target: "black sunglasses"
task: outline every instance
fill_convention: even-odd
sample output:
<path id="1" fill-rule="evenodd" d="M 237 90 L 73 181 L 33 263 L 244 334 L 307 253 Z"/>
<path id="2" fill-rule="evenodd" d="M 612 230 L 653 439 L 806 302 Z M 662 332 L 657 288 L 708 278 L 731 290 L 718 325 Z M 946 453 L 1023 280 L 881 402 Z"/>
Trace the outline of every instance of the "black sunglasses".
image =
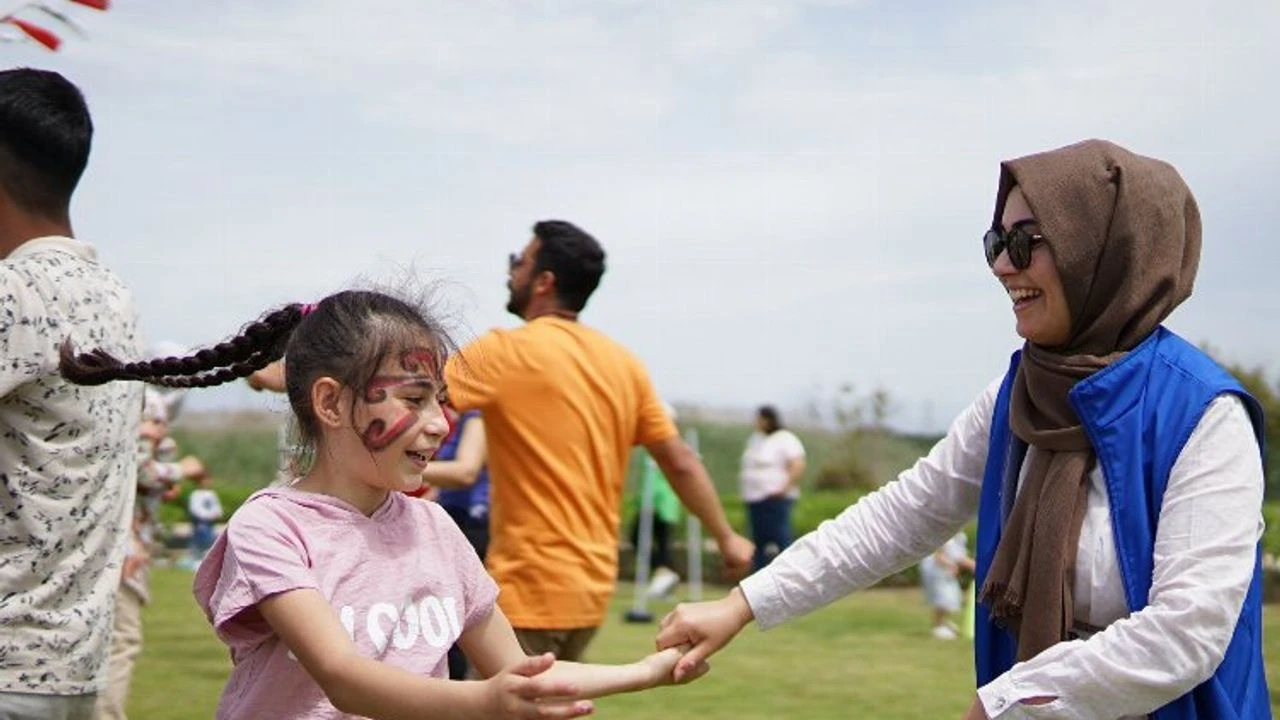
<path id="1" fill-rule="evenodd" d="M 514 253 L 515 252 L 509 254 L 509 270 L 516 270 L 523 262 L 523 258 L 522 254 Z"/>
<path id="2" fill-rule="evenodd" d="M 1000 255 L 1007 250 L 1011 264 L 1018 270 L 1024 270 L 1030 265 L 1033 248 L 1045 241 L 1044 236 L 1037 231 L 1035 221 L 1030 219 L 1016 222 L 1007 233 L 1002 233 L 999 228 L 991 228 L 983 236 L 984 253 L 989 266 L 993 267 Z"/>

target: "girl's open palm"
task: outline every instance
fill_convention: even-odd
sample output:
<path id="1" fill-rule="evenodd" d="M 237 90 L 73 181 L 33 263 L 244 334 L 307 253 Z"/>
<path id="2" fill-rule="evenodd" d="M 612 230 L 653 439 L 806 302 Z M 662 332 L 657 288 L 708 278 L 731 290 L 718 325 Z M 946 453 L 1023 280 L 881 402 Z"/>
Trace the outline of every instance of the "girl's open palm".
<path id="1" fill-rule="evenodd" d="M 585 700 L 564 700 L 579 695 L 578 688 L 570 682 L 548 678 L 544 673 L 556 663 L 554 655 L 547 653 L 542 655 L 526 657 L 505 668 L 485 682 L 486 686 L 485 718 L 520 719 L 548 719 L 571 718 L 587 715 L 594 711 L 593 703 Z"/>

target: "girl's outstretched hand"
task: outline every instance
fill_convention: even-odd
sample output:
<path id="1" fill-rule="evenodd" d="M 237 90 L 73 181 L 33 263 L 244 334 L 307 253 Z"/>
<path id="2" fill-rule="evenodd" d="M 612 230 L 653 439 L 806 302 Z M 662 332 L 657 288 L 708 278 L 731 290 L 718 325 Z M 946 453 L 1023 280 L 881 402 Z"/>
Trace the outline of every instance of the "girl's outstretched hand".
<path id="1" fill-rule="evenodd" d="M 572 682 L 552 679 L 543 674 L 555 664 L 555 656 L 549 653 L 520 659 L 485 681 L 485 705 L 483 717 L 508 719 L 529 718 L 549 719 L 572 718 L 587 715 L 594 711 L 594 705 L 588 700 L 565 700 L 579 694 L 579 690 Z"/>
<path id="2" fill-rule="evenodd" d="M 688 645 L 691 649 L 677 660 L 672 675 L 674 682 L 685 682 L 706 673 L 706 659 L 729 643 L 735 635 L 753 619 L 753 614 L 740 589 L 736 587 L 722 600 L 690 604 L 680 604 L 662 620 L 656 642 L 659 651 Z"/>

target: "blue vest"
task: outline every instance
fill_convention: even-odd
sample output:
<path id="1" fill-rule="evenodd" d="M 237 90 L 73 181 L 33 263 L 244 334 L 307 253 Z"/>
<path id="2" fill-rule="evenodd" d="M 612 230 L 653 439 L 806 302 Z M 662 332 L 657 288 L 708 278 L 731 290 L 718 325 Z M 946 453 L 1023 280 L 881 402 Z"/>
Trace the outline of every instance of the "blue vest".
<path id="1" fill-rule="evenodd" d="M 1209 404 L 1219 395 L 1232 392 L 1244 400 L 1262 448 L 1263 419 L 1260 406 L 1232 376 L 1194 346 L 1161 327 L 1127 356 L 1075 385 L 1068 396 L 1092 443 L 1106 481 L 1115 544 L 1129 610 L 1134 613 L 1146 606 L 1153 575 L 1153 549 L 1164 492 L 1174 463 Z M 1272 718 L 1261 647 L 1261 567 L 1260 554 L 1243 608 L 1222 663 L 1208 680 L 1150 716 L 1158 720 L 1216 720 Z M 976 581 L 979 587 L 984 583 L 1012 503 L 1026 446 L 1009 429 L 1010 390 L 1021 355 L 1015 352 L 997 398 L 991 425 L 989 452 L 982 486 L 978 522 Z M 976 608 L 975 658 L 979 688 L 1010 669 L 1016 661 L 1016 643 L 1013 635 L 993 622 L 984 604 Z"/>

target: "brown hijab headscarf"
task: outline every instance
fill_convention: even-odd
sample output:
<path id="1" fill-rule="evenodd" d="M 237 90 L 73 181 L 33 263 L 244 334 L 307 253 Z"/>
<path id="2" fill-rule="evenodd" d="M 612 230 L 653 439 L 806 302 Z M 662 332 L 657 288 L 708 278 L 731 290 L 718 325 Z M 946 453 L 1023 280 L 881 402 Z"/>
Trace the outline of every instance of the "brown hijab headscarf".
<path id="1" fill-rule="evenodd" d="M 1191 292 L 1200 257 L 1201 227 L 1197 203 L 1176 170 L 1167 163 L 1135 154 L 1106 141 L 1092 140 L 1002 163 L 992 227 L 1000 227 L 1006 198 L 1013 187 L 1019 186 L 1053 254 L 1071 316 L 1070 340 L 1063 346 L 1050 348 L 1027 342 L 1012 386 L 1010 423 L 1013 434 L 1035 448 L 979 596 L 997 621 L 1007 625 L 1017 638 L 1019 662 L 1067 638 L 1074 620 L 1072 592 L 1078 541 L 1086 506 L 1088 476 L 1096 461 L 1092 446 L 1067 397 L 1073 385 L 1122 357 L 1151 334 Z"/>

